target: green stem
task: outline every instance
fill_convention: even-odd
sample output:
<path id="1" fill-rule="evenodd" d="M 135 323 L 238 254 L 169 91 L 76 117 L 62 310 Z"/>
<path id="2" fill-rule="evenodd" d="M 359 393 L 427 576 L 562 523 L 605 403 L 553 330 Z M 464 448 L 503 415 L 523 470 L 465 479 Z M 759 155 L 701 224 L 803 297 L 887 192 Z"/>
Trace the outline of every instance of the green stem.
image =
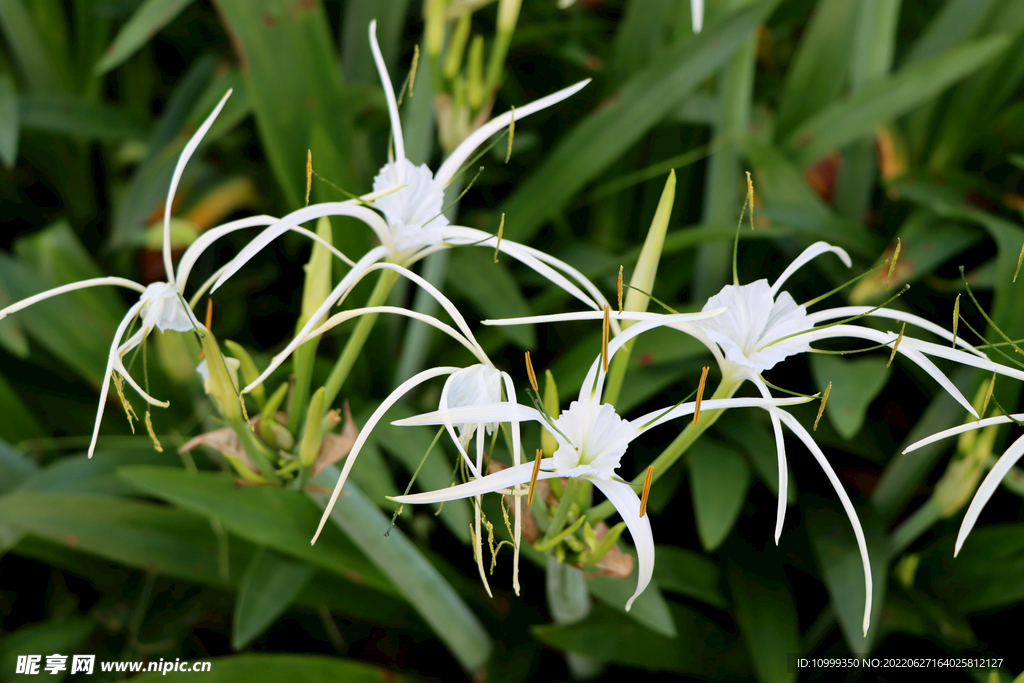
<path id="1" fill-rule="evenodd" d="M 666 472 L 687 450 L 720 416 L 724 409 L 702 411 L 698 424 L 689 424 L 676 438 L 653 462 L 652 482 L 656 480 Z M 606 500 L 587 511 L 586 516 L 592 524 L 606 519 L 615 513 L 615 508 L 610 501 Z M 723 381 L 716 389 L 709 400 L 731 398 L 742 382 Z M 636 477 L 632 483 L 642 485 L 646 476 L 646 470 L 643 475 Z"/>
<path id="2" fill-rule="evenodd" d="M 564 527 L 571 509 L 576 500 L 577 495 L 580 483 L 580 480 L 574 477 L 568 477 L 560 502 L 551 524 L 548 528 L 542 541 L 542 544 L 549 541 L 560 533 Z"/>
<path id="3" fill-rule="evenodd" d="M 336 398 L 361 352 L 368 336 L 378 318 L 377 314 L 368 314 L 360 317 L 339 358 L 331 372 L 325 385 L 324 406 L 331 406 Z M 393 270 L 382 270 L 374 289 L 365 307 L 379 306 L 384 304 L 398 276 Z"/>

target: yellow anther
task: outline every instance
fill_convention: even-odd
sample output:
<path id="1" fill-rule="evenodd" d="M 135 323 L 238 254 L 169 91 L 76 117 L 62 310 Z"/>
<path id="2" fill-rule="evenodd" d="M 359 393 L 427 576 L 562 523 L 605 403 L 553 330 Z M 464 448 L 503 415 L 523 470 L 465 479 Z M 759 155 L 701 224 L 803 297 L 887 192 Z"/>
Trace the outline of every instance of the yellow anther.
<path id="1" fill-rule="evenodd" d="M 513 144 L 515 121 L 515 114 L 514 107 L 512 105 L 510 119 L 507 152 L 505 163 L 508 163 L 511 157 Z"/>
<path id="2" fill-rule="evenodd" d="M 956 346 L 956 339 L 960 314 L 959 313 L 960 301 L 961 295 L 958 294 L 954 303 L 953 320 L 952 331 L 953 335 L 952 346 L 954 349 Z"/>
<path id="3" fill-rule="evenodd" d="M 539 473 L 541 461 L 543 454 L 543 449 L 536 449 L 536 457 L 530 481 L 527 498 L 527 502 L 528 506 L 532 504 L 535 492 L 537 478 Z"/>
<path id="4" fill-rule="evenodd" d="M 901 331 L 894 345 L 889 359 L 887 363 L 887 367 L 889 367 L 894 359 L 898 349 L 899 345 L 902 340 L 904 335 L 905 327 L 906 323 L 902 324 Z"/>
<path id="5" fill-rule="evenodd" d="M 994 385 L 996 380 L 996 374 L 993 373 L 981 410 L 979 412 L 979 420 L 984 418 L 989 403 L 992 397 L 994 389 Z"/>
<path id="6" fill-rule="evenodd" d="M 525 362 L 530 385 L 535 392 L 539 392 L 539 387 L 531 360 L 531 356 L 529 351 L 525 351 Z"/>
<path id="7" fill-rule="evenodd" d="M 709 366 L 704 366 L 702 372 L 698 387 L 696 400 L 695 403 L 694 417 L 693 424 L 698 425 L 700 411 L 707 375 L 709 370 Z"/>
<path id="8" fill-rule="evenodd" d="M 1021 269 L 1022 263 L 1024 263 L 1024 244 L 1022 247 L 1018 260 L 1018 262 L 1012 282 L 1015 282 L 1018 276 Z"/>
<path id="9" fill-rule="evenodd" d="M 419 56 L 419 49 L 418 45 L 414 45 L 414 52 L 412 58 L 408 89 L 410 99 L 414 96 L 414 85 L 417 71 Z"/>
<path id="10" fill-rule="evenodd" d="M 886 283 L 887 289 L 889 289 L 891 277 L 896 267 L 901 248 L 901 242 L 900 238 L 897 238 L 897 243 L 889 266 Z"/>
<path id="11" fill-rule="evenodd" d="M 645 514 L 649 495 L 653 477 L 653 466 L 649 466 L 647 470 L 640 503 L 639 516 L 641 519 Z"/>
<path id="12" fill-rule="evenodd" d="M 623 308 L 623 267 L 621 264 L 618 273 L 617 288 L 618 310 L 621 315 Z"/>
<path id="13" fill-rule="evenodd" d="M 500 248 L 500 243 L 503 236 L 503 231 L 505 219 L 505 213 L 502 213 L 498 231 L 494 255 L 494 264 L 499 262 L 498 255 Z"/>
<path id="14" fill-rule="evenodd" d="M 604 314 L 602 326 L 602 347 L 601 354 L 603 371 L 607 373 L 609 368 L 608 345 L 609 341 L 610 321 L 610 307 L 605 303 L 604 310 Z"/>
<path id="15" fill-rule="evenodd" d="M 749 220 L 751 229 L 754 229 L 753 213 L 754 207 L 754 190 L 751 175 L 749 171 L 746 171 L 747 185 L 747 197 L 745 201 L 745 208 L 749 203 Z M 741 214 L 741 221 L 742 219 L 742 212 Z"/>
<path id="16" fill-rule="evenodd" d="M 205 325 L 207 330 L 210 330 L 212 325 L 212 299 L 208 299 L 205 317 Z"/>
<path id="17" fill-rule="evenodd" d="M 307 149 L 306 177 L 305 205 L 308 206 L 310 198 L 313 172 L 311 150 Z"/>
<path id="18" fill-rule="evenodd" d="M 832 383 L 830 381 L 822 397 L 820 407 L 813 426 L 813 431 L 816 431 L 817 427 L 825 408 L 826 403 L 832 387 Z"/>

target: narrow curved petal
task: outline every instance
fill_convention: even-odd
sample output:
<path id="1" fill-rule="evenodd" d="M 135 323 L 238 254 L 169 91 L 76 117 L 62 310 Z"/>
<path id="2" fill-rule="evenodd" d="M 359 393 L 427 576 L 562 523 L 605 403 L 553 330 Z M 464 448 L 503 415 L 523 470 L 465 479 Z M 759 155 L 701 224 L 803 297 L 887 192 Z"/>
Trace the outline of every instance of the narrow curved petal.
<path id="1" fill-rule="evenodd" d="M 959 403 L 973 416 L 979 417 L 971 404 L 956 387 L 949 378 L 918 350 L 904 338 L 903 342 L 899 343 L 898 352 L 916 364 L 934 379 Z M 873 329 L 849 325 L 839 325 L 818 330 L 814 330 L 804 335 L 808 343 L 823 339 L 847 337 L 860 338 L 884 344 L 895 343 L 898 337 L 894 332 L 884 333 Z"/>
<path id="2" fill-rule="evenodd" d="M 1002 415 L 969 422 L 936 433 L 918 441 L 912 444 L 905 449 L 902 453 L 908 453 L 943 439 L 977 429 L 1000 424 L 1005 424 L 1015 421 L 1024 421 L 1024 412 L 1010 416 Z"/>
<path id="3" fill-rule="evenodd" d="M 454 423 L 450 421 L 445 421 L 444 426 L 460 455 L 469 468 L 474 477 L 481 479 L 483 475 L 479 470 L 477 465 L 468 454 L 462 440 L 455 431 Z M 454 373 L 448 377 L 443 386 L 439 402 L 439 413 L 450 409 L 448 402 L 449 390 L 455 374 Z"/>
<path id="4" fill-rule="evenodd" d="M 399 182 L 404 182 L 400 175 L 403 174 L 401 161 L 405 159 L 404 140 L 398 109 L 397 102 L 392 83 L 379 47 L 376 35 L 376 20 L 372 20 L 369 26 L 369 37 L 372 54 L 381 80 L 385 95 L 392 127 L 392 133 L 399 176 Z"/>
<path id="5" fill-rule="evenodd" d="M 435 411 L 395 421 L 391 424 L 398 426 L 438 426 L 450 422 L 454 424 L 534 421 L 544 423 L 544 419 L 536 409 L 521 405 L 504 402 L 499 403 L 481 404 L 451 408 L 441 411 Z"/>
<path id="6" fill-rule="evenodd" d="M 391 263 L 378 263 L 365 269 L 364 275 L 360 276 L 360 280 L 371 272 L 378 270 L 390 270 L 399 274 L 415 283 L 433 298 L 447 312 L 466 339 L 470 341 L 479 352 L 477 356 L 486 358 L 486 354 L 480 346 L 463 316 L 454 304 L 439 290 L 426 280 L 405 267 Z"/>
<path id="7" fill-rule="evenodd" d="M 1001 455 L 996 464 L 985 478 L 976 493 L 964 517 L 955 545 L 954 556 L 958 555 L 964 542 L 976 523 L 982 510 L 994 493 L 1003 479 L 1024 454 L 1024 436 L 1021 436 Z"/>
<path id="8" fill-rule="evenodd" d="M 745 397 L 741 398 L 711 399 L 703 400 L 701 404 L 702 410 L 714 410 L 751 407 L 764 408 L 779 407 L 803 404 L 813 399 L 801 397 L 783 398 L 770 397 L 766 398 Z M 695 409 L 695 401 L 680 404 L 669 409 L 654 411 L 629 422 L 636 428 L 638 436 L 671 420 L 692 415 Z"/>
<path id="9" fill-rule="evenodd" d="M 772 298 L 775 298 L 780 288 L 793 273 L 808 262 L 820 255 L 831 252 L 837 255 L 847 268 L 852 266 L 852 262 L 846 251 L 841 248 L 833 246 L 823 241 L 818 241 L 807 248 L 791 262 L 772 286 L 771 291 Z"/>
<path id="10" fill-rule="evenodd" d="M 231 261 L 229 266 L 221 275 L 213 287 L 214 292 L 260 251 L 286 232 L 299 225 L 326 216 L 350 216 L 363 221 L 376 233 L 382 244 L 389 244 L 390 234 L 386 223 L 377 213 L 366 207 L 357 204 L 352 200 L 344 202 L 328 202 L 316 204 L 297 210 L 283 217 L 263 231 L 240 251 Z"/>
<path id="11" fill-rule="evenodd" d="M 145 292 L 146 287 L 133 281 L 118 277 L 93 278 L 53 288 L 26 298 L 0 310 L 0 319 L 32 305 L 38 302 L 64 293 L 95 286 L 111 285 L 129 288 L 141 293 Z"/>
<path id="12" fill-rule="evenodd" d="M 142 341 L 152 330 L 151 328 L 142 327 L 117 349 L 113 365 L 113 369 L 146 401 L 152 405 L 164 408 L 169 407 L 169 402 L 159 400 L 153 397 L 147 392 L 143 390 L 127 371 L 123 364 L 123 356 L 130 351 L 139 345 Z"/>
<path id="13" fill-rule="evenodd" d="M 555 314 L 551 314 L 499 319 L 487 319 L 480 322 L 489 326 L 508 326 L 524 324 L 540 324 L 556 322 L 564 322 L 598 320 L 602 320 L 604 315 L 603 311 L 592 310 Z M 622 321 L 642 321 L 659 319 L 663 314 L 657 313 L 624 311 L 620 313 L 616 311 L 610 311 L 610 319 Z"/>
<path id="14" fill-rule="evenodd" d="M 251 227 L 268 226 L 278 221 L 275 217 L 264 215 L 240 219 L 206 231 L 187 249 L 179 262 L 175 285 L 179 292 L 184 293 L 185 285 L 193 267 L 204 251 L 216 240 L 232 232 Z M 350 266 L 355 265 L 353 261 L 330 243 L 315 233 L 300 226 L 294 226 L 289 231 L 298 233 L 320 244 L 326 248 L 335 256 Z M 218 278 L 226 268 L 230 264 L 226 264 L 218 273 Z"/>
<path id="15" fill-rule="evenodd" d="M 877 317 L 890 319 L 911 324 L 951 342 L 954 340 L 951 332 L 938 325 L 919 316 L 909 313 L 886 308 L 877 308 L 866 306 L 843 306 L 808 314 L 806 319 L 808 323 L 815 325 L 824 322 L 862 315 L 869 317 Z M 986 355 L 965 341 L 961 336 L 956 336 L 956 342 L 957 346 L 972 354 L 987 359 Z"/>
<path id="16" fill-rule="evenodd" d="M 306 338 L 335 304 L 344 299 L 351 289 L 352 283 L 357 280 L 364 269 L 384 256 L 387 251 L 382 247 L 377 247 L 367 252 L 341 280 L 331 293 L 314 313 L 288 346 L 280 353 L 275 356 L 278 365 L 301 345 Z M 242 393 L 247 393 L 257 386 L 268 375 L 268 371 L 264 371 L 260 378 L 243 389 Z"/>
<path id="17" fill-rule="evenodd" d="M 143 301 L 139 301 L 132 306 L 123 318 L 115 332 L 111 345 L 103 381 L 101 387 L 96 418 L 93 432 L 88 450 L 88 458 L 92 457 L 94 453 L 106 400 L 108 395 L 112 372 L 118 357 L 117 352 L 124 334 L 128 326 L 135 318 L 141 309 Z"/>
<path id="18" fill-rule="evenodd" d="M 700 33 L 702 29 L 704 10 L 704 0 L 691 0 L 692 29 L 695 34 Z"/>
<path id="19" fill-rule="evenodd" d="M 171 255 L 170 234 L 170 220 L 174 196 L 185 167 L 221 111 L 232 93 L 230 88 L 211 113 L 190 139 L 183 150 L 178 160 L 173 174 L 165 204 L 164 217 L 163 252 L 163 258 L 168 282 L 175 283 L 175 278 Z"/>
<path id="20" fill-rule="evenodd" d="M 836 492 L 852 525 L 858 545 L 862 561 L 865 583 L 865 606 L 862 626 L 865 637 L 870 624 L 870 619 L 873 587 L 871 571 L 866 543 L 862 528 L 855 510 L 840 481 L 826 458 L 811 436 L 801 424 L 791 415 L 784 411 L 778 411 L 781 419 L 792 432 L 804 443 L 821 466 Z"/>
<path id="21" fill-rule="evenodd" d="M 521 107 L 498 116 L 482 126 L 468 136 L 452 153 L 442 164 L 435 176 L 436 181 L 446 186 L 466 161 L 470 158 L 477 148 L 490 137 L 508 126 L 512 120 L 513 114 L 517 122 L 522 120 L 528 116 L 560 102 L 576 93 L 589 83 L 591 79 L 586 79 L 573 85 Z"/>
<path id="22" fill-rule="evenodd" d="M 629 530 L 637 552 L 638 564 L 638 585 L 633 595 L 627 602 L 625 608 L 628 612 L 634 601 L 644 590 L 652 578 L 655 555 L 655 550 L 649 515 L 640 518 L 640 500 L 633 488 L 628 484 L 596 477 L 587 477 L 612 503 Z"/>
<path id="23" fill-rule="evenodd" d="M 534 463 L 528 462 L 462 484 L 431 492 L 391 497 L 388 498 L 402 504 L 428 504 L 463 499 L 514 487 L 529 482 L 532 477 Z M 545 468 L 554 468 L 554 458 L 548 458 L 541 461 L 541 470 L 538 475 L 538 480 L 554 478 L 560 475 L 552 471 L 545 471 Z"/>
<path id="24" fill-rule="evenodd" d="M 386 412 L 408 392 L 424 382 L 436 377 L 457 372 L 460 368 L 452 367 L 440 367 L 429 369 L 421 372 L 407 380 L 394 390 L 378 407 L 360 430 L 358 436 L 347 457 L 331 497 L 326 507 L 318 527 L 311 541 L 311 545 L 315 543 L 327 521 L 361 449 L 365 444 L 377 423 L 382 419 Z"/>
<path id="25" fill-rule="evenodd" d="M 784 524 L 787 505 L 788 483 L 788 472 L 784 440 L 777 408 L 769 406 L 768 411 L 772 424 L 777 450 L 778 473 L 777 517 L 774 538 L 775 544 L 778 545 Z M 767 399 L 772 398 L 767 386 L 760 378 L 755 378 L 753 382 L 763 397 Z"/>
<path id="26" fill-rule="evenodd" d="M 1024 373 L 1019 369 L 991 361 L 986 358 L 980 358 L 975 355 L 930 342 L 905 337 L 900 346 L 908 343 L 913 348 L 931 356 L 935 356 L 973 367 L 975 367 L 1020 380 L 1024 380 Z"/>

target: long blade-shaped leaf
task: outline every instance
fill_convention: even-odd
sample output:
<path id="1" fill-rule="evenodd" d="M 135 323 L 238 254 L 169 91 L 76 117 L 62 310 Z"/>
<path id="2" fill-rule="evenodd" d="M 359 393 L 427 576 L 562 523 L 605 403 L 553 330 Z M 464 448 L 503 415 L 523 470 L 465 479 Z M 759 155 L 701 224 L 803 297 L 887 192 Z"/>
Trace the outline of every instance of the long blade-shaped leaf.
<path id="1" fill-rule="evenodd" d="M 138 8 L 129 20 L 121 29 L 116 37 L 94 69 L 94 75 L 99 76 L 121 64 L 162 28 L 171 21 L 194 0 L 148 0 Z"/>

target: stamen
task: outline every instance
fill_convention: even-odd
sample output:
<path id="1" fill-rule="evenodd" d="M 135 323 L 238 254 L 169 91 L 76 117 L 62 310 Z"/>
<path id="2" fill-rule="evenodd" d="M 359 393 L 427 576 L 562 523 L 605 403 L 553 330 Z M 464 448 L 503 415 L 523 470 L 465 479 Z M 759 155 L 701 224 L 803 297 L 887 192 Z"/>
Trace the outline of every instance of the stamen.
<path id="1" fill-rule="evenodd" d="M 502 213 L 501 219 L 498 230 L 496 243 L 494 255 L 494 263 L 499 263 L 498 255 L 500 247 L 500 243 L 503 236 L 503 231 L 505 219 L 505 213 Z"/>
<path id="2" fill-rule="evenodd" d="M 820 407 L 813 426 L 813 431 L 816 431 L 817 427 L 825 408 L 826 403 L 832 387 L 832 383 L 830 381 L 822 397 Z"/>
<path id="3" fill-rule="evenodd" d="M 623 291 L 623 267 L 621 264 L 618 272 L 617 287 L 617 291 L 618 309 L 620 316 L 623 310 L 623 299 L 622 295 Z"/>
<path id="4" fill-rule="evenodd" d="M 414 95 L 414 87 L 418 64 L 419 56 L 419 49 L 418 44 L 414 44 L 414 51 L 411 64 L 409 76 L 408 92 L 411 99 Z"/>
<path id="5" fill-rule="evenodd" d="M 993 395 L 995 381 L 997 376 L 994 371 L 991 380 L 979 414 L 978 420 L 983 419 L 987 410 L 987 407 Z"/>
<path id="6" fill-rule="evenodd" d="M 738 270 L 738 247 L 740 231 L 744 216 L 748 206 L 750 207 L 750 226 L 753 231 L 753 203 L 754 199 L 753 190 L 753 185 L 750 173 L 746 171 L 747 181 L 747 193 L 737 225 L 734 241 L 734 246 L 732 258 L 732 265 L 734 285 L 739 287 Z"/>
<path id="7" fill-rule="evenodd" d="M 525 360 L 527 372 L 530 384 L 534 392 L 539 392 L 539 387 L 531 360 L 531 356 L 529 351 L 525 351 Z"/>
<path id="8" fill-rule="evenodd" d="M 644 483 L 641 500 L 639 511 L 639 517 L 642 518 L 645 514 L 649 495 L 653 477 L 653 465 L 648 467 Z"/>
<path id="9" fill-rule="evenodd" d="M 905 284 L 903 288 L 897 293 L 884 302 L 863 313 L 825 325 L 816 326 L 793 333 L 777 339 L 757 349 L 757 351 L 761 351 L 775 344 L 807 333 L 814 332 L 845 324 L 867 316 L 876 311 L 886 306 L 910 289 L 910 284 Z"/>
<path id="10" fill-rule="evenodd" d="M 956 349 L 956 338 L 960 315 L 959 311 L 961 294 L 958 294 L 954 303 L 953 320 L 952 331 L 953 337 L 952 344 L 952 348 Z"/>
<path id="11" fill-rule="evenodd" d="M 543 454 L 543 449 L 536 449 L 536 457 L 528 489 L 527 502 L 528 506 L 532 505 L 535 492 L 537 478 L 539 473 L 540 465 Z"/>
<path id="12" fill-rule="evenodd" d="M 305 204 L 308 208 L 309 204 L 312 182 L 313 171 L 311 150 L 307 149 L 306 180 Z"/>
<path id="13" fill-rule="evenodd" d="M 148 433 L 153 442 L 153 445 L 156 452 L 163 452 L 162 445 L 158 439 L 152 424 L 151 415 L 150 411 L 147 409 L 144 422 Z"/>
<path id="14" fill-rule="evenodd" d="M 1001 337 L 1013 347 L 1016 352 L 1024 354 L 1024 351 L 1005 334 L 995 323 L 980 305 L 974 295 L 971 289 L 964 273 L 964 267 L 960 266 L 959 268 L 965 288 L 970 298 L 986 321 Z"/>
<path id="15" fill-rule="evenodd" d="M 906 323 L 903 323 L 901 330 L 897 339 L 893 346 L 891 354 L 889 359 L 887 363 L 887 368 L 890 366 L 896 355 L 898 347 L 903 338 L 905 329 Z"/>
<path id="16" fill-rule="evenodd" d="M 693 424 L 697 426 L 699 419 L 700 411 L 707 375 L 709 370 L 709 366 L 704 366 L 702 372 L 697 391 L 694 414 Z"/>
<path id="17" fill-rule="evenodd" d="M 886 280 L 886 286 L 888 290 L 890 286 L 890 279 L 895 269 L 901 248 L 901 242 L 900 238 L 897 238 L 897 244 L 895 248 L 893 256 L 891 260 Z"/>
<path id="18" fill-rule="evenodd" d="M 505 163 L 507 164 L 511 158 L 515 124 L 514 106 L 512 106 L 511 110 L 508 141 L 507 152 Z"/>
<path id="19" fill-rule="evenodd" d="M 625 288 L 631 289 L 640 292 L 663 308 L 671 314 L 675 315 L 681 313 L 660 300 L 652 294 L 632 285 L 624 285 Z"/>
<path id="20" fill-rule="evenodd" d="M 1015 272 L 1012 282 L 1015 282 L 1018 276 L 1021 269 L 1022 263 L 1024 263 L 1024 245 L 1023 245 L 1018 259 L 1018 263 Z"/>
<path id="21" fill-rule="evenodd" d="M 602 326 L 602 351 L 601 349 L 602 365 L 603 371 L 607 374 L 609 367 L 608 348 L 610 324 L 610 307 L 605 303 L 604 310 L 604 314 Z"/>

